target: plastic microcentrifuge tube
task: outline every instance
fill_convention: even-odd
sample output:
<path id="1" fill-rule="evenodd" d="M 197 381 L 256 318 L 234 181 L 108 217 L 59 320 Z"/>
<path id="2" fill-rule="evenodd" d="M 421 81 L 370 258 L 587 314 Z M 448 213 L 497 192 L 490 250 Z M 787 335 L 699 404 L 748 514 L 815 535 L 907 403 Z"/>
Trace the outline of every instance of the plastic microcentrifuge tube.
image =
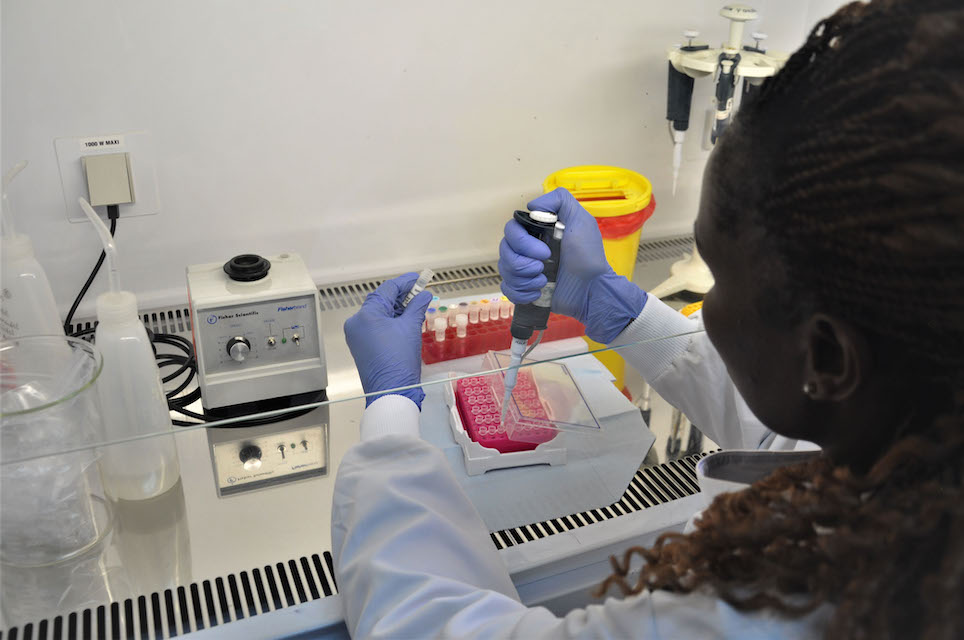
<path id="1" fill-rule="evenodd" d="M 494 298 L 496 299 L 491 300 L 489 306 L 489 316 L 492 321 L 499 319 L 500 315 L 500 308 L 501 304 L 499 298 Z"/>
<path id="2" fill-rule="evenodd" d="M 489 322 L 489 299 L 483 299 L 480 303 L 480 322 Z"/>
<path id="3" fill-rule="evenodd" d="M 510 303 L 507 297 L 503 296 L 500 302 L 500 308 L 499 312 L 500 318 L 505 319 L 510 317 Z"/>
<path id="4" fill-rule="evenodd" d="M 456 327 L 456 317 L 458 313 L 458 306 L 450 306 L 447 311 L 447 319 L 449 327 Z"/>
<path id="5" fill-rule="evenodd" d="M 436 342 L 443 342 L 445 339 L 445 335 L 447 327 L 446 319 L 441 317 L 437 317 L 434 321 L 434 325 L 435 337 Z"/>
<path id="6" fill-rule="evenodd" d="M 434 307 L 429 307 L 426 312 L 426 318 L 427 330 L 434 330 L 434 320 L 437 315 L 437 311 Z"/>
<path id="7" fill-rule="evenodd" d="M 480 313 L 479 304 L 477 301 L 473 301 L 469 307 L 469 320 L 471 324 L 477 324 L 479 321 L 479 315 Z"/>
<path id="8" fill-rule="evenodd" d="M 434 272 L 430 269 L 424 269 L 419 275 L 413 286 L 404 299 L 402 303 L 402 307 L 407 307 L 411 300 L 425 288 L 434 276 Z"/>
<path id="9" fill-rule="evenodd" d="M 467 334 L 468 317 L 465 313 L 460 313 L 456 315 L 456 334 L 458 338 L 465 338 Z"/>

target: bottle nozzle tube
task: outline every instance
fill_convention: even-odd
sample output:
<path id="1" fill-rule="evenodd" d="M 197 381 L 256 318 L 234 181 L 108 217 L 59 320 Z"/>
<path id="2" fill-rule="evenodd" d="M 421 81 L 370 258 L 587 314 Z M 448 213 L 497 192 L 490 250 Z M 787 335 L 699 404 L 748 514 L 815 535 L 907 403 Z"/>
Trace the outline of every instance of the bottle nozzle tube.
<path id="1" fill-rule="evenodd" d="M 0 230 L 4 236 L 15 236 L 16 234 L 13 224 L 7 193 L 8 186 L 12 181 L 27 165 L 27 161 L 23 160 L 19 162 L 4 175 L 2 181 L 2 192 L 0 192 Z"/>
<path id="2" fill-rule="evenodd" d="M 114 293 L 121 292 L 116 246 L 109 230 L 86 199 L 79 197 L 78 200 L 80 205 L 98 233 L 104 248 L 107 260 L 110 291 Z"/>

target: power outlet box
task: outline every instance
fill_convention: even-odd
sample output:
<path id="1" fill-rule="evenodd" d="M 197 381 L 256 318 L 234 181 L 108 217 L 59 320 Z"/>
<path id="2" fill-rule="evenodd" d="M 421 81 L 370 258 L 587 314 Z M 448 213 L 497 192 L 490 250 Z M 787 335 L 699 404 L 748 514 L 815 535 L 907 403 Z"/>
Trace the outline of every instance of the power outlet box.
<path id="1" fill-rule="evenodd" d="M 67 219 L 71 222 L 88 222 L 87 217 L 77 201 L 78 197 L 88 198 L 88 185 L 82 157 L 118 153 L 128 153 L 130 180 L 133 188 L 134 202 L 117 206 L 121 217 L 152 215 L 160 212 L 159 192 L 156 175 L 156 157 L 151 134 L 145 130 L 116 134 L 80 137 L 56 138 L 54 144 L 60 170 Z"/>

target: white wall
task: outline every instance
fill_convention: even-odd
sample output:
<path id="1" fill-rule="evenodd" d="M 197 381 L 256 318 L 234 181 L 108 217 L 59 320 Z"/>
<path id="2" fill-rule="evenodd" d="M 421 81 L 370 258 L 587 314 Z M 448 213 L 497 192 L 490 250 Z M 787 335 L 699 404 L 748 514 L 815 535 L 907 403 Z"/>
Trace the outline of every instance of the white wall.
<path id="1" fill-rule="evenodd" d="M 125 280 L 147 305 L 184 300 L 183 267 L 193 263 L 224 260 L 240 252 L 301 251 L 319 282 L 494 258 L 504 219 L 540 191 L 541 180 L 551 171 L 576 164 L 605 163 L 639 170 L 653 181 L 658 205 L 643 234 L 652 237 L 687 230 L 695 216 L 699 181 L 706 154 L 699 150 L 700 107 L 709 104 L 710 82 L 698 82 L 692 130 L 677 196 L 670 197 L 670 148 L 665 123 L 666 46 L 678 40 L 682 28 L 698 28 L 714 45 L 725 38 L 727 24 L 716 14 L 723 0 L 553 0 L 434 0 L 333 2 L 329 0 L 2 0 L 2 168 L 25 158 L 31 162 L 10 193 L 20 227 L 32 236 L 62 306 L 70 304 L 100 249 L 89 225 L 66 222 L 53 138 L 149 129 L 158 153 L 162 214 L 119 221 L 118 237 Z M 809 29 L 808 2 L 757 0 L 762 19 L 747 29 L 768 31 L 771 48 L 793 49 Z"/>

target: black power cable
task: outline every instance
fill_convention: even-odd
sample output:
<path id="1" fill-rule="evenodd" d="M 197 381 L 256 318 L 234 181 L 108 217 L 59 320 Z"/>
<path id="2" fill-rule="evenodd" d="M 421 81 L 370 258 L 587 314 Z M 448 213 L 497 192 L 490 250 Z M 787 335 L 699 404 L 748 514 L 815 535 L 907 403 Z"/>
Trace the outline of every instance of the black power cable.
<path id="1" fill-rule="evenodd" d="M 170 410 L 195 420 L 191 421 L 175 419 L 171 421 L 177 426 L 191 426 L 221 420 L 222 418 L 197 413 L 185 408 L 201 398 L 200 388 L 196 388 L 189 393 L 182 396 L 178 395 L 188 388 L 197 376 L 197 365 L 195 357 L 193 343 L 189 340 L 175 334 L 153 333 L 151 337 L 153 344 L 164 344 L 173 347 L 182 353 L 157 353 L 155 348 L 155 355 L 159 368 L 178 367 L 175 371 L 162 377 L 163 383 L 169 383 L 184 375 L 184 379 L 179 382 L 175 388 L 165 392 L 168 404 Z M 305 415 L 315 408 L 307 408 L 279 415 L 248 419 L 227 425 L 224 427 L 243 427 L 258 426 L 275 423 Z M 72 337 L 84 337 L 95 333 L 95 328 L 89 328 L 74 333 Z"/>
<path id="2" fill-rule="evenodd" d="M 71 306 L 64 323 L 64 330 L 66 334 L 70 334 L 70 326 L 74 315 L 79 305 L 96 277 L 106 258 L 106 253 L 103 249 L 96 263 L 87 280 Z M 119 210 L 118 205 L 107 205 L 107 212 L 110 223 L 110 235 L 113 237 L 115 233 L 119 214 Z"/>
<path id="3" fill-rule="evenodd" d="M 200 388 L 196 388 L 186 395 L 178 396 L 193 382 L 197 375 L 197 366 L 193 345 L 191 341 L 175 334 L 152 333 L 153 344 L 165 344 L 178 350 L 182 353 L 156 353 L 158 368 L 177 367 L 175 371 L 162 377 L 163 383 L 169 383 L 184 375 L 184 379 L 179 382 L 175 388 L 165 392 L 169 409 L 190 418 L 195 421 L 172 419 L 173 424 L 177 426 L 191 426 L 220 420 L 224 418 L 197 413 L 186 408 L 201 398 Z M 315 409 L 313 407 L 293 411 L 279 415 L 248 419 L 223 426 L 230 428 L 257 426 L 275 423 L 305 415 Z M 92 327 L 73 333 L 71 337 L 82 337 L 91 336 L 89 340 L 93 341 L 96 328 Z"/>
<path id="4" fill-rule="evenodd" d="M 173 424 L 180 426 L 193 426 L 222 419 L 190 411 L 185 408 L 201 398 L 200 388 L 196 388 L 188 394 L 178 397 L 191 383 L 197 376 L 197 362 L 195 356 L 193 342 L 175 334 L 153 333 L 148 330 L 157 363 L 159 368 L 178 367 L 174 372 L 162 377 L 163 383 L 169 383 L 184 375 L 186 376 L 175 388 L 165 393 L 170 410 L 180 413 L 197 421 L 172 420 Z M 70 308 L 64 323 L 65 334 L 94 342 L 95 328 L 93 327 L 70 333 L 70 326 L 76 311 L 100 270 L 106 258 L 106 253 L 102 251 L 94 267 Z M 224 426 L 229 427 L 244 427 L 265 425 L 305 415 L 314 409 L 310 408 L 275 416 L 249 419 Z M 107 211 L 110 222 L 110 235 L 114 236 L 119 215 L 118 205 L 107 205 Z M 156 344 L 165 344 L 178 350 L 182 353 L 157 353 Z"/>

